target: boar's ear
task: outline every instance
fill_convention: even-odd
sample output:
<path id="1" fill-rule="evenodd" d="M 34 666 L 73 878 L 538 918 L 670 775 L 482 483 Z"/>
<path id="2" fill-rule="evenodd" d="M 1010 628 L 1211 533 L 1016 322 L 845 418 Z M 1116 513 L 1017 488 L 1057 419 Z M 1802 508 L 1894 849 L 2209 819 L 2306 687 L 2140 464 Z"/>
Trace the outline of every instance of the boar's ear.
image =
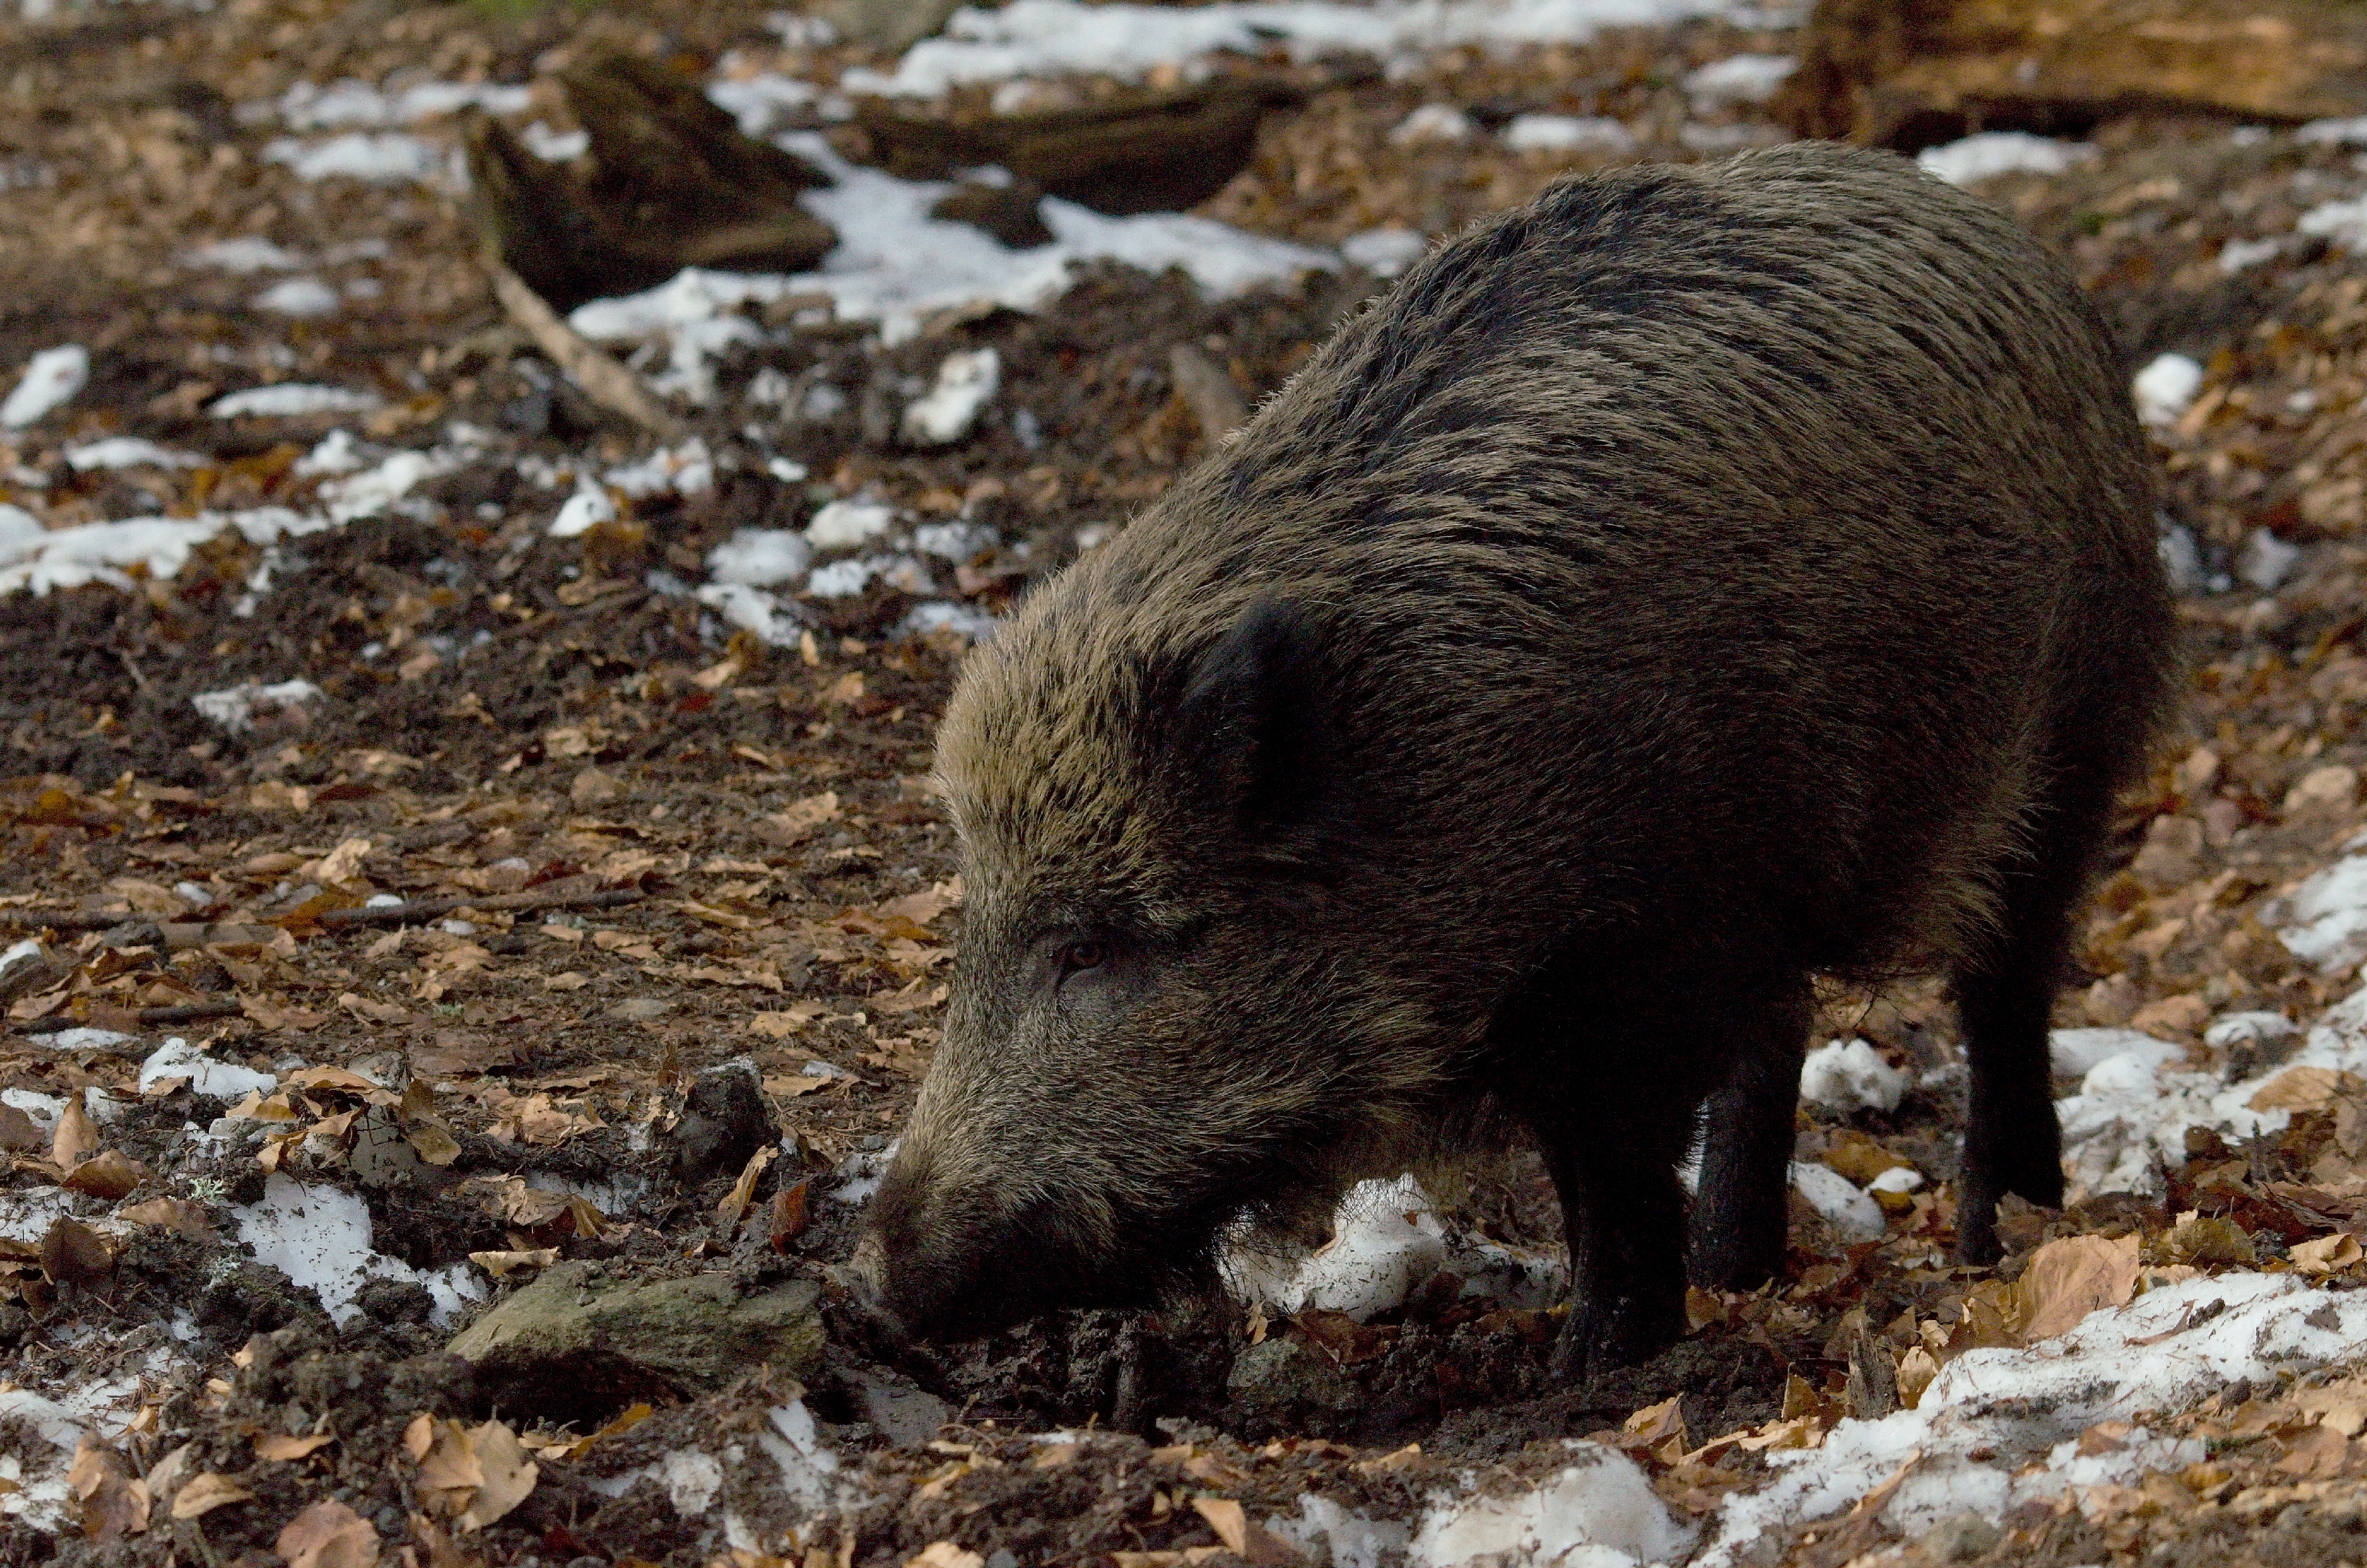
<path id="1" fill-rule="evenodd" d="M 1243 833 L 1261 838 L 1312 828 L 1325 803 L 1331 746 L 1319 629 L 1295 605 L 1262 598 L 1200 655 L 1190 668 L 1177 710 L 1176 756 L 1192 776 L 1188 785 Z"/>

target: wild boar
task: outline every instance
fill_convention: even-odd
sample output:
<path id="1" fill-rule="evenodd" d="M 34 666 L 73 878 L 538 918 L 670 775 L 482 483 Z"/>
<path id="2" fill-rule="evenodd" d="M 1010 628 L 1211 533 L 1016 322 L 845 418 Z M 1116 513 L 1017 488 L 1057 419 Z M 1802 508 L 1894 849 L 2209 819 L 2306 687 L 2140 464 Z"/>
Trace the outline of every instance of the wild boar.
<path id="1" fill-rule="evenodd" d="M 968 661 L 939 728 L 937 767 L 970 890 L 946 1033 L 851 1264 L 858 1292 L 904 1333 L 976 1332 L 1056 1304 L 1127 1303 L 1192 1270 L 1242 1216 L 1302 1211 L 1445 1133 L 1522 1122 L 1542 1148 L 1565 1210 L 1575 1298 L 1557 1362 L 1573 1376 L 1652 1355 L 1682 1330 L 1685 1203 L 1675 1172 L 1709 1114 L 1693 1264 L 1704 1281 L 1745 1285 L 1778 1267 L 1811 977 L 1944 973 L 1957 996 L 1972 1076 L 1958 1210 L 1964 1256 L 1993 1256 L 1996 1199 L 2061 1200 L 2046 1034 L 2074 908 L 2173 686 L 2173 614 L 2156 550 L 2154 475 L 2109 335 L 2064 269 L 2003 215 L 1888 153 L 1799 144 L 1705 167 L 1635 167 L 1563 184 L 1439 249 L 1335 336 L 1243 427 L 1116 539 L 1043 587 Z"/>

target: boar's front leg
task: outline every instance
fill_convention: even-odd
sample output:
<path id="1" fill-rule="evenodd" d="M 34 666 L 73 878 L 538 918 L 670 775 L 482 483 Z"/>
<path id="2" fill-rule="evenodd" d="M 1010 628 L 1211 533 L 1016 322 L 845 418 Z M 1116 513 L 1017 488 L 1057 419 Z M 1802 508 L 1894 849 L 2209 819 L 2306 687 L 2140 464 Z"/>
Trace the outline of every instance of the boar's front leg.
<path id="1" fill-rule="evenodd" d="M 1555 1373 L 1576 1381 L 1648 1358 L 1677 1340 L 1683 1329 L 1683 1197 L 1675 1174 L 1693 1132 L 1694 1109 L 1727 1063 L 1699 1054 L 1722 1043 L 1703 1040 L 1697 1022 L 1672 1020 L 1664 1008 L 1603 1008 L 1599 998 L 1583 1030 L 1539 1030 L 1510 1101 L 1530 1123 L 1557 1188 L 1571 1259 L 1572 1309 L 1554 1352 Z"/>
<path id="2" fill-rule="evenodd" d="M 1772 998 L 1758 1017 L 1738 1020 L 1743 1052 L 1727 1080 L 1710 1098 L 1704 1109 L 1698 1187 L 1689 1221 L 1688 1272 L 1692 1283 L 1706 1290 L 1750 1291 L 1782 1273 L 1786 1250 L 1790 1166 L 1795 1148 L 1800 1075 L 1812 1014 L 1812 991 L 1805 976 Z"/>

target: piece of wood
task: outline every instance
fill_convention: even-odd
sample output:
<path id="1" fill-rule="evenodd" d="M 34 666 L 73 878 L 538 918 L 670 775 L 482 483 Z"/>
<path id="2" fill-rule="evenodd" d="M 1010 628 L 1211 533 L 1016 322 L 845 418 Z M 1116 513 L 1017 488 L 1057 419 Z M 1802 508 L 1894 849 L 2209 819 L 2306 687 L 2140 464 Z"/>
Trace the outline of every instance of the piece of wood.
<path id="1" fill-rule="evenodd" d="M 1776 108 L 1798 135 L 1849 139 L 1910 151 L 1986 130 L 2081 136 L 2106 118 L 2134 112 L 2205 113 L 2253 122 L 2285 124 L 2367 114 L 2367 8 L 2323 0 L 2260 0 L 2232 8 L 2210 0 L 1819 0 L 1802 41 L 1800 67 L 1785 84 Z"/>
<path id="2" fill-rule="evenodd" d="M 505 266 L 490 261 L 488 270 L 496 297 L 509 316 L 590 400 L 667 440 L 680 437 L 685 426 L 630 369 L 570 328 L 547 301 Z"/>

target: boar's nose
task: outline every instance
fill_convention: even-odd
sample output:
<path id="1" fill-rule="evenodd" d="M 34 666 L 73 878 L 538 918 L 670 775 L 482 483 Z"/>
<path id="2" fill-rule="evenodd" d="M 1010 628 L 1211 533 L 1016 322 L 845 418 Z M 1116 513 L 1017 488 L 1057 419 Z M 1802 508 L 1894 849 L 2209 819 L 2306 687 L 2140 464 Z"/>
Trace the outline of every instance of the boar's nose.
<path id="1" fill-rule="evenodd" d="M 860 1337 L 883 1348 L 900 1348 L 909 1344 L 913 1335 L 889 1301 L 885 1249 L 875 1234 L 863 1238 L 852 1257 L 833 1273 L 844 1290 L 844 1305 L 854 1321 L 853 1327 Z"/>

